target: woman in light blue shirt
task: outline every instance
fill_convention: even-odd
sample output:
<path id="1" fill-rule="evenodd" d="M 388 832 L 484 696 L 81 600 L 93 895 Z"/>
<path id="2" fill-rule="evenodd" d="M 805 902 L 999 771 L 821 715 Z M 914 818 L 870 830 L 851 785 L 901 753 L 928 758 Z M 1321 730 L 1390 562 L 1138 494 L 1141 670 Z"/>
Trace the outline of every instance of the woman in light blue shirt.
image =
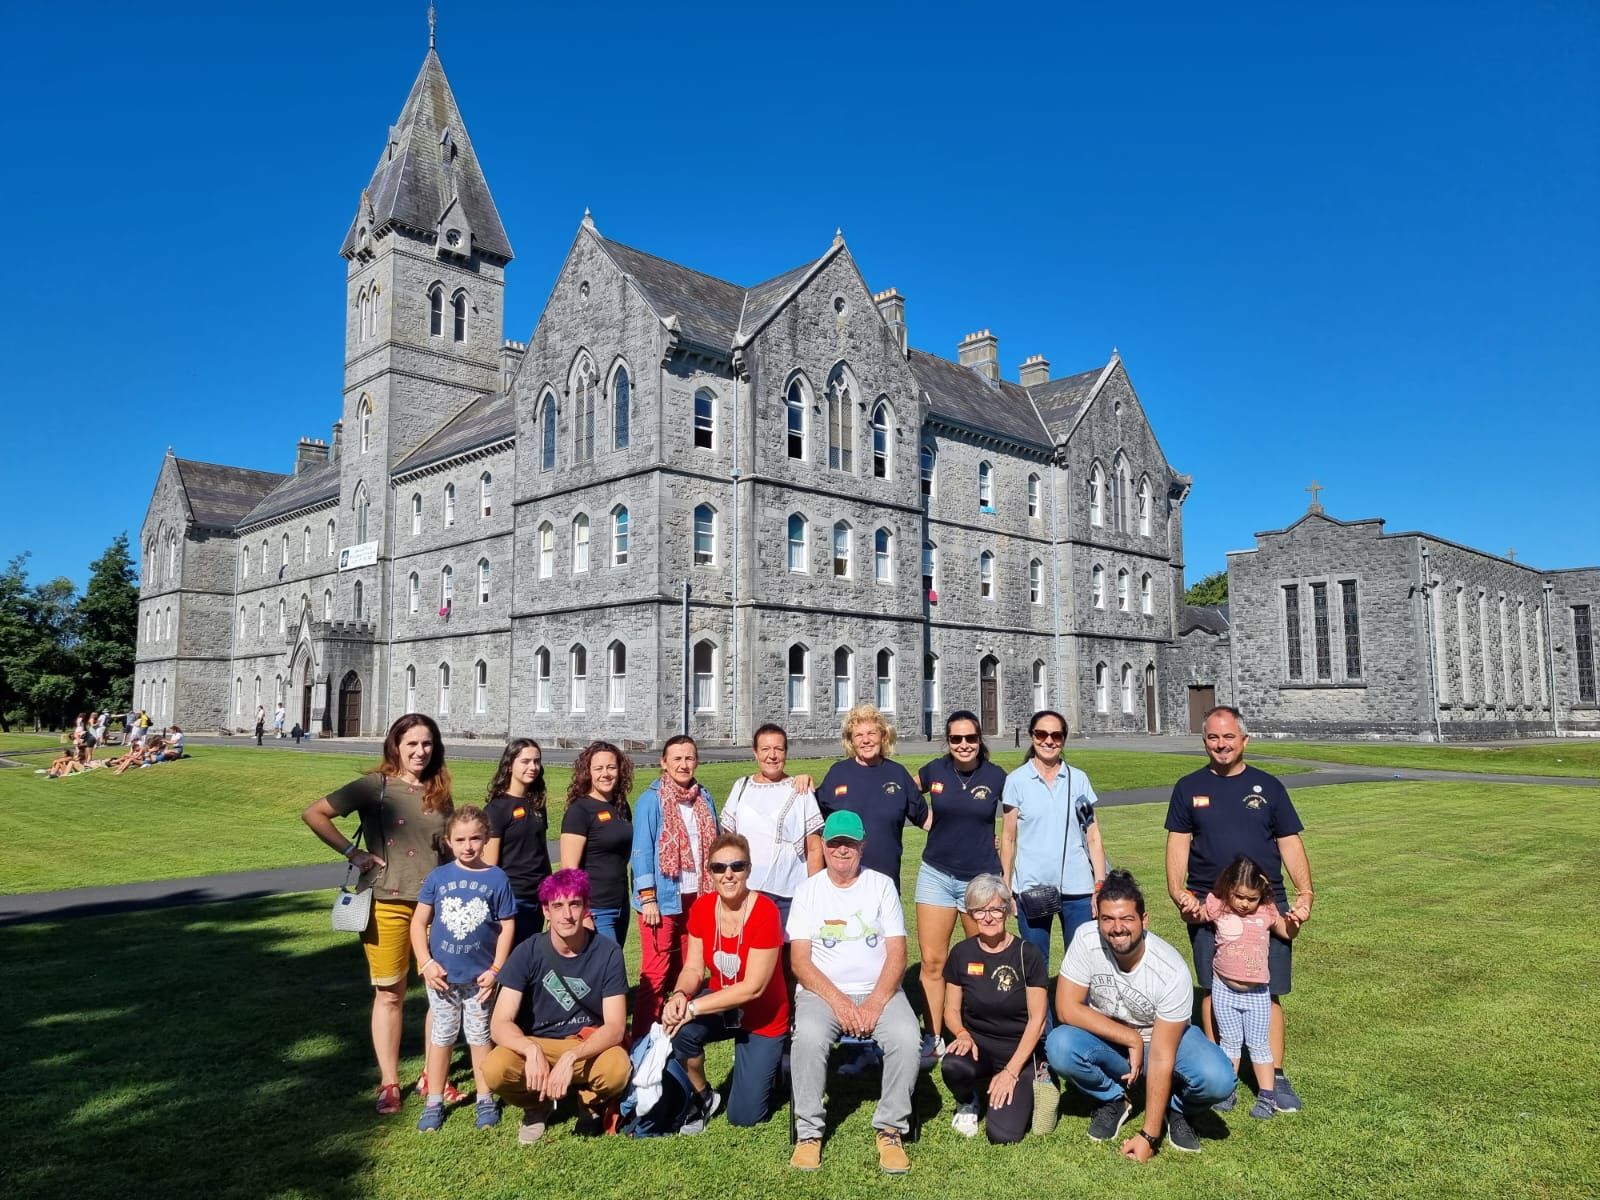
<path id="1" fill-rule="evenodd" d="M 1094 895 L 1106 875 L 1106 863 L 1094 811 L 1098 799 L 1085 773 L 1065 763 L 1061 755 L 1068 725 L 1064 717 L 1051 709 L 1035 713 L 1029 723 L 1031 745 L 1026 761 L 1008 776 L 1003 793 L 1003 822 L 1000 852 L 1003 877 L 1008 880 L 1017 902 L 1019 931 L 1049 962 L 1051 928 L 1060 917 L 1064 948 L 1079 925 L 1094 918 Z M 1054 887 L 1060 894 L 1047 910 L 1028 913 L 1025 892 L 1040 885 Z"/>

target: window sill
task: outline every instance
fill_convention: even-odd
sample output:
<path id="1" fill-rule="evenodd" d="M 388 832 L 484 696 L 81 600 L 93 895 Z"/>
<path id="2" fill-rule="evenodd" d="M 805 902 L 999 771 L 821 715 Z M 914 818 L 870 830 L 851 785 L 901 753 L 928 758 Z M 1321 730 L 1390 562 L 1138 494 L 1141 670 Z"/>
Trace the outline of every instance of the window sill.
<path id="1" fill-rule="evenodd" d="M 1363 681 L 1320 681 L 1318 682 L 1283 682 L 1278 685 L 1279 691 L 1314 691 L 1337 690 L 1364 690 L 1368 685 Z"/>

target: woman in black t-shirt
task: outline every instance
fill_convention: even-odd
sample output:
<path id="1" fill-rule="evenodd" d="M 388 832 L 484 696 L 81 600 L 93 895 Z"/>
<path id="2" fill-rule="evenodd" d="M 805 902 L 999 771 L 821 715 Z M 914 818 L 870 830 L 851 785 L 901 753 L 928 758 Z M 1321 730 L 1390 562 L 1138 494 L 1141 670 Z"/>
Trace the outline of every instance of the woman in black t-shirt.
<path id="1" fill-rule="evenodd" d="M 943 1054 L 944 968 L 958 912 L 966 937 L 976 936 L 979 927 L 965 911 L 964 894 L 970 881 L 982 873 L 998 873 L 1000 865 L 995 843 L 997 817 L 1006 776 L 1002 768 L 990 762 L 976 714 L 960 709 L 946 718 L 947 755 L 924 765 L 915 777 L 921 792 L 928 795 L 931 823 L 916 882 L 915 896 L 921 979 L 929 1022 L 924 1054 L 929 1064 Z"/>
<path id="2" fill-rule="evenodd" d="M 1036 947 L 1006 930 L 1012 896 L 1001 876 L 985 873 L 972 880 L 965 893 L 966 908 L 978 925 L 978 934 L 952 948 L 945 969 L 945 1027 L 953 1035 L 941 1064 L 941 1073 L 957 1104 L 952 1127 L 967 1138 L 978 1132 L 979 1087 L 987 1083 L 986 1135 L 992 1144 L 1010 1144 L 1021 1140 L 1032 1122 L 1034 1070 L 1045 1025 L 1048 979 L 1046 962 Z"/>
<path id="3" fill-rule="evenodd" d="M 590 916 L 595 931 L 620 945 L 625 945 L 629 907 L 628 867 L 632 848 L 631 808 L 627 798 L 633 780 L 633 763 L 612 743 L 597 741 L 581 752 L 574 764 L 561 830 L 560 849 L 561 867 L 585 869 L 591 883 Z"/>
<path id="4" fill-rule="evenodd" d="M 507 876 L 517 899 L 514 945 L 543 930 L 543 917 L 538 895 L 539 884 L 552 873 L 547 837 L 546 783 L 542 767 L 542 749 L 534 739 L 518 738 L 508 743 L 487 794 L 486 812 L 490 836 L 483 855 L 488 864 L 500 866 Z"/>

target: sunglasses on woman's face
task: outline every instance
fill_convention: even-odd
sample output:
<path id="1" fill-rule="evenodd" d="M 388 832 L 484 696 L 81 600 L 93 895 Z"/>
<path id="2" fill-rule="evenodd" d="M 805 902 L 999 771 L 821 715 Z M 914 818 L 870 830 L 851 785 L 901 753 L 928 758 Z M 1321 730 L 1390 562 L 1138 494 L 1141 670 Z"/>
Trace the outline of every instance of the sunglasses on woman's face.
<path id="1" fill-rule="evenodd" d="M 976 744 L 980 742 L 980 736 L 976 734 L 949 734 L 946 739 L 951 745 Z"/>
<path id="2" fill-rule="evenodd" d="M 741 873 L 749 869 L 750 864 L 746 859 L 722 862 L 713 862 L 708 864 L 708 869 L 711 873 L 719 875 L 727 873 Z"/>
<path id="3" fill-rule="evenodd" d="M 1064 739 L 1064 732 L 1052 730 L 1036 730 L 1031 732 L 1032 740 L 1050 743 L 1061 743 Z"/>

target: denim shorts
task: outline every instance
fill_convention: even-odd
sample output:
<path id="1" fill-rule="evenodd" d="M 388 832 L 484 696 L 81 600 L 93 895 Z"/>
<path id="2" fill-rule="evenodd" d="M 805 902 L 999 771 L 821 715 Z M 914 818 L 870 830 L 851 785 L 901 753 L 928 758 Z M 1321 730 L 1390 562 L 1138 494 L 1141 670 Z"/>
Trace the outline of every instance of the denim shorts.
<path id="1" fill-rule="evenodd" d="M 942 871 L 923 860 L 919 867 L 915 888 L 914 903 L 946 908 L 953 908 L 960 912 L 966 912 L 964 899 L 969 880 L 963 880 Z"/>

